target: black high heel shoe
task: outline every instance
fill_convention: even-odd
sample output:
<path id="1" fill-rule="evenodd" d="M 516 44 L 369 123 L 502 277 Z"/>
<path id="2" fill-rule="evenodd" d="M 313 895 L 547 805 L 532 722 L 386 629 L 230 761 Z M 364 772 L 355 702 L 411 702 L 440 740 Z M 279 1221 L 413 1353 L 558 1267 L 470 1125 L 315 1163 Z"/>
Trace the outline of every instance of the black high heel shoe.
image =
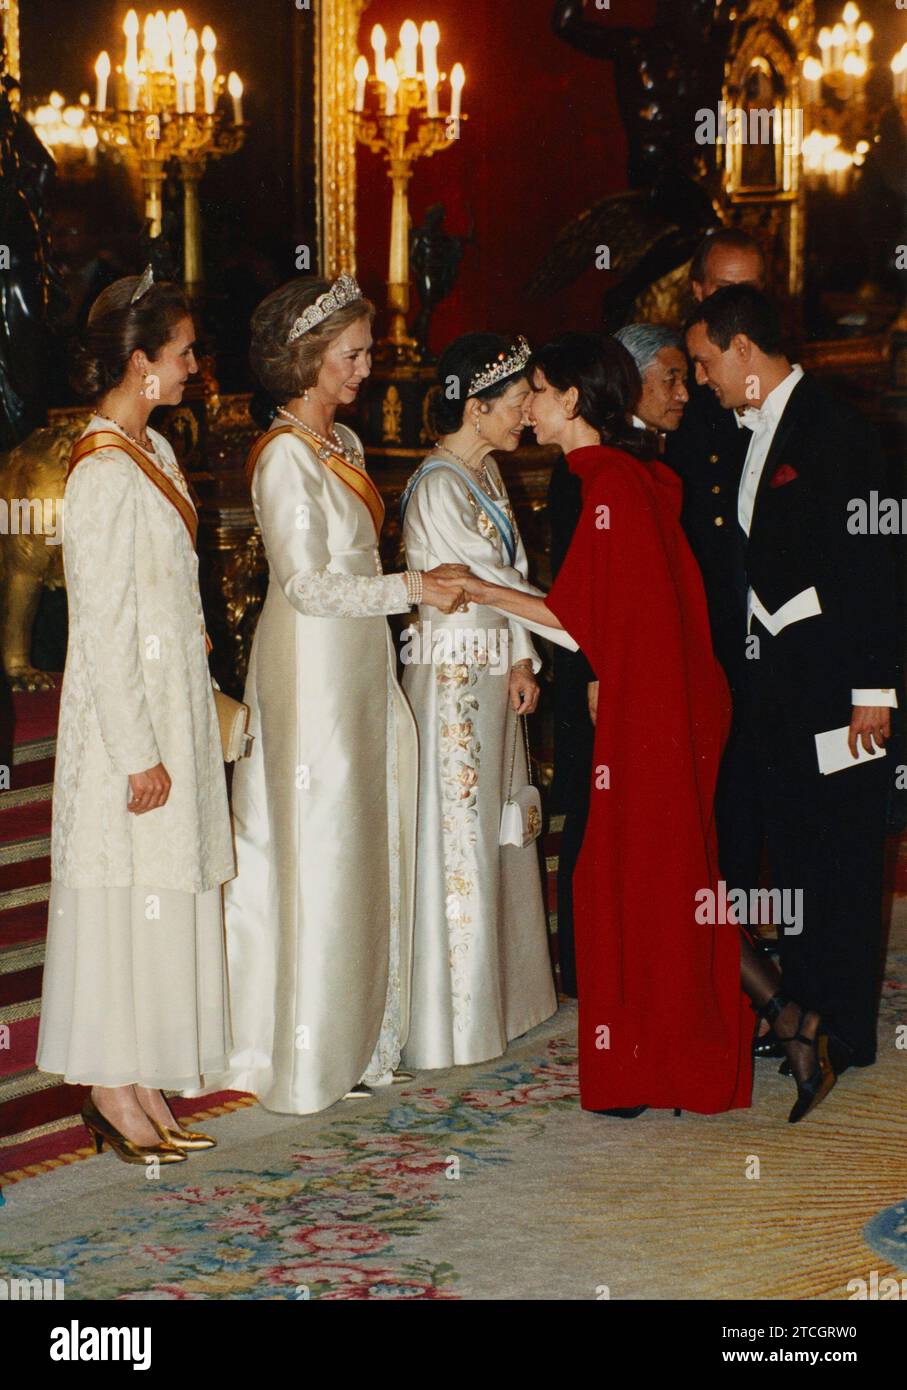
<path id="1" fill-rule="evenodd" d="M 788 1117 L 788 1123 L 797 1123 L 821 1103 L 836 1083 L 837 1076 L 829 1056 L 829 1036 L 820 1024 L 814 1037 L 808 1037 L 801 1032 L 803 1021 L 808 1011 L 794 1004 L 799 1013 L 794 1034 L 786 1037 L 775 1032 L 775 1036 L 781 1044 L 800 1043 L 814 1050 L 818 1064 L 808 1078 L 802 1081 L 795 1077 L 797 1088 L 797 1099 Z M 758 1012 L 769 1022 L 774 1032 L 774 1025 L 785 1008 L 794 1003 L 778 990 Z"/>
<path id="2" fill-rule="evenodd" d="M 645 1105 L 625 1108 L 613 1108 L 595 1111 L 592 1113 L 625 1119 L 632 1119 L 638 1117 L 649 1108 Z"/>
<path id="3" fill-rule="evenodd" d="M 854 1056 L 853 1049 L 841 1039 L 829 1031 L 828 1036 L 828 1054 L 831 1065 L 838 1079 L 849 1069 L 854 1065 Z M 781 1075 L 790 1076 L 792 1072 L 789 1060 L 785 1059 L 781 1064 L 778 1070 Z"/>

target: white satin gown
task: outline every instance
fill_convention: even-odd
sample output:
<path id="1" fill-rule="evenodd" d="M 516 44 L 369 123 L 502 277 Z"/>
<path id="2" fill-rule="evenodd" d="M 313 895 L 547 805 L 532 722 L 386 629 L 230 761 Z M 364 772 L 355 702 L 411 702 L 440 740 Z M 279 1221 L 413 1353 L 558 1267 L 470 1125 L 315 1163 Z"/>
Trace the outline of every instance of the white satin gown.
<path id="1" fill-rule="evenodd" d="M 238 874 L 225 895 L 229 985 L 234 1046 L 228 1071 L 216 1084 L 254 1093 L 266 1108 L 284 1113 L 314 1113 L 336 1102 L 362 1078 L 371 1084 L 389 1084 L 408 1030 L 417 788 L 417 735 L 411 711 L 396 679 L 393 645 L 385 615 L 410 609 L 403 575 L 382 575 L 374 524 L 366 505 L 318 457 L 300 436 L 286 433 L 266 445 L 253 476 L 252 498 L 269 565 L 269 587 L 253 642 L 245 695 L 251 710 L 252 755 L 236 765 L 232 796 Z M 337 426 L 346 443 L 359 443 L 352 431 Z"/>

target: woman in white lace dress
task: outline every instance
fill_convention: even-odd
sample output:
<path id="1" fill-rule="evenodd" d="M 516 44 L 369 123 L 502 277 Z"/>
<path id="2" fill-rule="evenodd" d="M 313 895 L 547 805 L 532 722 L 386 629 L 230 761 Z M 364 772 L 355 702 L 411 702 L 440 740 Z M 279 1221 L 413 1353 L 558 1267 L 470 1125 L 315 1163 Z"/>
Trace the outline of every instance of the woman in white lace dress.
<path id="1" fill-rule="evenodd" d="M 126 1162 L 181 1162 L 185 1151 L 214 1144 L 205 1136 L 187 1134 L 175 1122 L 160 1088 L 185 1092 L 225 1065 L 229 1040 L 221 885 L 235 872 L 225 780 L 198 583 L 197 518 L 189 489 L 166 439 L 146 424 L 155 404 L 180 402 L 188 375 L 195 372 L 193 324 L 182 292 L 175 284 L 152 284 L 148 273 L 117 281 L 102 292 L 91 311 L 73 381 L 97 408 L 75 450 L 65 493 L 64 561 L 69 605 L 69 640 L 61 695 L 53 801 L 51 893 L 37 1066 L 93 1089 L 82 1113 L 99 1150 L 105 1141 Z"/>
<path id="2" fill-rule="evenodd" d="M 372 307 L 348 276 L 331 285 L 301 277 L 269 295 L 252 318 L 252 364 L 265 390 L 283 405 L 249 457 L 252 498 L 269 565 L 268 592 L 253 643 L 245 697 L 251 708 L 252 755 L 236 767 L 233 791 L 238 874 L 225 899 L 234 1048 L 228 1072 L 215 1083 L 253 1092 L 268 1109 L 289 1113 L 311 1113 L 370 1086 L 391 1083 L 408 1030 L 417 782 L 416 730 L 398 680 L 386 614 L 406 612 L 418 600 L 450 609 L 461 599 L 454 566 L 427 574 L 382 574 L 378 548 L 384 506 L 364 467 L 363 450 L 354 431 L 333 422 L 338 407 L 351 404 L 370 369 Z"/>

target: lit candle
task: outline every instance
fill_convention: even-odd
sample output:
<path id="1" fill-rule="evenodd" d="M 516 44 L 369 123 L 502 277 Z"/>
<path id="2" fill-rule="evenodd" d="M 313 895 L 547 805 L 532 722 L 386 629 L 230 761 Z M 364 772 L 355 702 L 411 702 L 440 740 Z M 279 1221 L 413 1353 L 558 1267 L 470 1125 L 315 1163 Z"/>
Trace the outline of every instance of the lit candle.
<path id="1" fill-rule="evenodd" d="M 98 57 L 95 67 L 97 81 L 96 110 L 107 110 L 107 91 L 108 81 L 111 69 L 111 62 L 109 56 L 105 49 Z"/>
<path id="2" fill-rule="evenodd" d="M 832 31 L 832 65 L 834 70 L 841 70 L 845 54 L 847 39 L 847 32 L 844 25 L 839 22 L 834 27 Z"/>
<path id="3" fill-rule="evenodd" d="M 83 141 L 87 154 L 87 158 L 89 166 L 94 167 L 97 162 L 98 133 L 94 126 L 90 126 L 83 131 Z"/>
<path id="4" fill-rule="evenodd" d="M 190 114 L 195 113 L 196 107 L 197 53 L 199 45 L 198 35 L 194 29 L 190 29 L 186 35 L 185 46 L 185 102 L 186 112 Z"/>
<path id="5" fill-rule="evenodd" d="M 432 117 L 439 117 L 439 83 L 440 79 L 437 67 L 426 67 L 425 78 L 427 97 L 427 116 Z"/>
<path id="6" fill-rule="evenodd" d="M 859 25 L 856 31 L 856 40 L 859 46 L 860 54 L 861 57 L 867 64 L 870 59 L 870 47 L 874 34 L 874 30 L 869 22 L 863 21 Z"/>
<path id="7" fill-rule="evenodd" d="M 206 114 L 214 114 L 214 86 L 216 75 L 216 63 L 212 52 L 207 52 L 202 62 L 201 71 L 204 93 L 204 109 Z"/>
<path id="8" fill-rule="evenodd" d="M 396 115 L 396 99 L 399 86 L 399 76 L 395 62 L 391 59 L 387 59 L 384 70 L 384 80 L 386 89 L 385 115 L 390 116 Z"/>
<path id="9" fill-rule="evenodd" d="M 402 74 L 404 78 L 415 78 L 417 71 L 417 52 L 419 40 L 419 32 L 415 24 L 411 19 L 406 19 L 401 27 L 400 32 L 400 41 L 402 53 Z"/>
<path id="10" fill-rule="evenodd" d="M 819 32 L 817 41 L 820 49 L 820 54 L 823 70 L 827 74 L 831 69 L 831 47 L 832 41 L 831 30 L 827 27 L 822 27 Z"/>
<path id="11" fill-rule="evenodd" d="M 123 69 L 127 87 L 127 110 L 136 111 L 138 103 L 139 71 L 138 60 L 134 57 L 127 57 L 124 62 Z"/>
<path id="12" fill-rule="evenodd" d="M 204 102 L 206 114 L 213 114 L 215 101 L 214 92 L 214 87 L 216 76 L 216 62 L 214 56 L 216 45 L 216 36 L 210 25 L 205 25 L 202 31 L 201 40 L 202 47 L 205 52 L 205 57 L 202 62 L 201 71 L 204 88 Z"/>
<path id="13" fill-rule="evenodd" d="M 123 28 L 126 39 L 126 50 L 125 61 L 133 60 L 138 63 L 137 38 L 139 30 L 139 20 L 136 12 L 133 8 L 127 14 L 123 23 Z"/>
<path id="14" fill-rule="evenodd" d="M 894 79 L 894 94 L 896 98 L 902 96 L 907 88 L 907 43 L 895 55 L 891 62 L 891 67 Z"/>
<path id="15" fill-rule="evenodd" d="M 452 70 L 450 79 L 452 94 L 450 115 L 452 119 L 459 119 L 461 112 L 461 96 L 463 87 L 465 83 L 465 72 L 462 64 L 457 61 Z"/>
<path id="16" fill-rule="evenodd" d="M 153 54 L 155 39 L 155 24 L 154 15 L 149 13 L 145 16 L 142 35 L 142 52 L 141 57 L 148 62 L 153 62 Z"/>
<path id="17" fill-rule="evenodd" d="M 375 73 L 382 81 L 385 69 L 386 59 L 386 34 L 381 24 L 376 24 L 373 28 L 371 34 L 371 42 L 375 56 Z"/>
<path id="18" fill-rule="evenodd" d="M 167 28 L 172 54 L 172 66 L 175 79 L 177 111 L 181 114 L 185 109 L 184 84 L 186 74 L 185 51 L 185 40 L 188 27 L 184 11 L 178 10 L 170 13 L 167 18 Z"/>
<path id="19" fill-rule="evenodd" d="M 432 70 L 436 71 L 438 67 L 437 58 L 437 52 L 440 34 L 438 24 L 433 21 L 426 21 L 422 26 L 420 35 L 423 52 L 423 70 L 426 75 Z"/>
<path id="20" fill-rule="evenodd" d="M 369 71 L 368 60 L 361 54 L 357 59 L 354 69 L 354 76 L 356 85 L 354 109 L 357 113 L 364 110 L 366 86 Z"/>
<path id="21" fill-rule="evenodd" d="M 857 5 L 851 0 L 848 1 L 843 10 L 843 20 L 847 28 L 847 33 L 848 39 L 852 41 L 854 39 L 856 26 L 860 18 L 860 12 Z"/>
<path id="22" fill-rule="evenodd" d="M 233 101 L 234 123 L 240 126 L 243 122 L 242 99 L 243 89 L 243 82 L 235 71 L 230 73 L 228 80 L 228 91 Z"/>
<path id="23" fill-rule="evenodd" d="M 808 57 L 804 62 L 802 70 L 805 84 L 805 95 L 808 103 L 813 103 L 818 100 L 820 92 L 820 86 L 823 75 L 823 66 L 815 57 Z"/>
<path id="24" fill-rule="evenodd" d="M 845 54 L 842 67 L 844 78 L 843 94 L 846 98 L 853 96 L 860 76 L 865 76 L 866 65 L 856 52 L 852 50 Z"/>

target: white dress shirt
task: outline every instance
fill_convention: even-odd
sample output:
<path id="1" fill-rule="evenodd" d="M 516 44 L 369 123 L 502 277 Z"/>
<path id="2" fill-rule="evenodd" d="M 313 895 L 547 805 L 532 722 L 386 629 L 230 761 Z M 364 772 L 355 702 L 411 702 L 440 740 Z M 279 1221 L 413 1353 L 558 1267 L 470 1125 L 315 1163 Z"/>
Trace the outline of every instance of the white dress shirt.
<path id="1" fill-rule="evenodd" d="M 752 432 L 738 493 L 738 520 L 747 537 L 750 532 L 755 501 L 764 468 L 778 424 L 794 389 L 805 373 L 799 364 L 794 364 L 789 373 L 768 395 L 759 407 L 749 407 L 734 416 L 739 428 L 749 428 Z M 748 592 L 748 632 L 754 615 L 774 637 L 791 623 L 821 614 L 822 610 L 818 594 L 814 586 L 794 596 L 773 613 L 769 613 L 751 587 Z M 853 689 L 851 697 L 854 705 L 895 707 L 898 703 L 894 689 Z"/>

